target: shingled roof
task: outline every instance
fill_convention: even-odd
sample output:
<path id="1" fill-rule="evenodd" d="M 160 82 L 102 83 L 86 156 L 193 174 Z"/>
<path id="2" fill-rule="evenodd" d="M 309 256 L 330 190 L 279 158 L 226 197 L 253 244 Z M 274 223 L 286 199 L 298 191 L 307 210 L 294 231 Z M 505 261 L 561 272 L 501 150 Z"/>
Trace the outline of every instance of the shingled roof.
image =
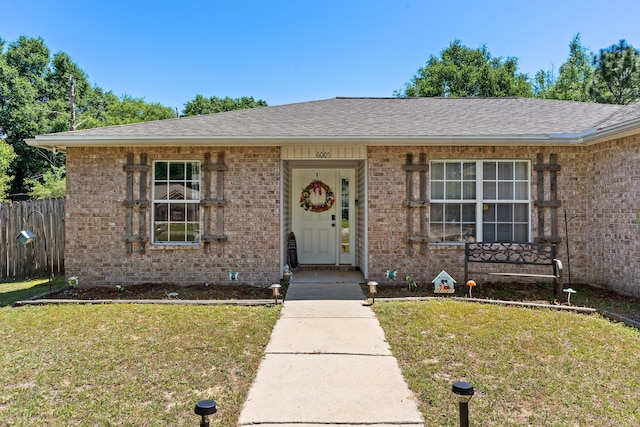
<path id="1" fill-rule="evenodd" d="M 272 141 L 297 140 L 347 140 L 352 139 L 382 142 L 386 139 L 405 140 L 486 140 L 495 139 L 531 141 L 548 140 L 592 133 L 626 123 L 640 121 L 640 107 L 522 98 L 335 98 L 324 100 L 141 123 L 43 135 L 37 137 L 29 144 L 42 146 L 63 145 L 99 145 L 99 141 L 123 142 L 128 144 L 149 140 L 169 142 L 173 140 L 205 141 L 224 140 L 246 141 L 251 140 Z"/>

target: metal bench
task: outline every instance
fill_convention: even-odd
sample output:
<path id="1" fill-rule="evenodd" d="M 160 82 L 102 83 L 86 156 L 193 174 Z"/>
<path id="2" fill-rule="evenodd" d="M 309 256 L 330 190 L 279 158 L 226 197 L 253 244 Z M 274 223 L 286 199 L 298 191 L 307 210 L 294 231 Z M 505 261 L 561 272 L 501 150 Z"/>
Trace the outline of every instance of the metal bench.
<path id="1" fill-rule="evenodd" d="M 513 277 L 533 277 L 553 280 L 553 292 L 554 300 L 557 300 L 558 288 L 563 286 L 563 270 L 561 261 L 556 258 L 556 246 L 552 244 L 523 243 L 487 242 L 465 242 L 464 281 L 467 282 L 470 274 L 478 274 Z M 514 272 L 470 270 L 468 265 L 473 263 L 492 264 L 505 264 L 525 266 L 540 266 L 533 271 L 528 271 L 526 267 L 518 268 Z M 549 266 L 551 274 L 540 274 L 544 266 Z"/>

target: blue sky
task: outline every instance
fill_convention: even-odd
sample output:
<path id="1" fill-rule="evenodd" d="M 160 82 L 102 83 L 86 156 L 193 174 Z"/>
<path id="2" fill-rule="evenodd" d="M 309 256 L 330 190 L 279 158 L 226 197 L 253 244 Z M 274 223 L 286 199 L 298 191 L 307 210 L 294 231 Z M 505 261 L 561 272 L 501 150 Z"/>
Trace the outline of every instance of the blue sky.
<path id="1" fill-rule="evenodd" d="M 533 75 L 540 69 L 558 68 L 567 58 L 569 41 L 580 32 L 583 46 L 597 52 L 623 39 L 640 49 L 640 3 L 636 0 L 610 0 L 606 2 L 587 0 L 484 0 L 435 1 L 421 0 L 281 0 L 137 1 L 2 0 L 0 7 L 0 38 L 12 43 L 21 35 L 42 38 L 53 53 L 64 51 L 87 73 L 91 82 L 118 95 L 126 94 L 182 110 L 184 104 L 196 95 L 230 97 L 252 96 L 276 105 L 342 96 L 388 97 L 404 86 L 432 54 L 436 56 L 456 38 L 471 49 L 485 44 L 494 57 L 518 57 L 520 71 Z"/>

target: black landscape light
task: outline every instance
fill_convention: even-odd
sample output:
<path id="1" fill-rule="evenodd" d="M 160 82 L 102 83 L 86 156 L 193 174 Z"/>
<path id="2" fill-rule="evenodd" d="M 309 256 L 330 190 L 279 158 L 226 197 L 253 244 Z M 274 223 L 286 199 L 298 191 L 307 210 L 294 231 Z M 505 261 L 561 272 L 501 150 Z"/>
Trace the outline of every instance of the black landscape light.
<path id="1" fill-rule="evenodd" d="M 452 391 L 457 397 L 459 404 L 459 413 L 460 427 L 469 427 L 468 406 L 468 402 L 472 397 L 474 393 L 474 389 L 472 385 L 466 382 L 458 381 L 453 383 L 452 387 Z"/>
<path id="2" fill-rule="evenodd" d="M 201 416 L 200 427 L 209 427 L 210 425 L 209 416 L 217 412 L 217 405 L 215 401 L 211 400 L 202 400 L 197 403 L 194 410 L 195 414 Z"/>

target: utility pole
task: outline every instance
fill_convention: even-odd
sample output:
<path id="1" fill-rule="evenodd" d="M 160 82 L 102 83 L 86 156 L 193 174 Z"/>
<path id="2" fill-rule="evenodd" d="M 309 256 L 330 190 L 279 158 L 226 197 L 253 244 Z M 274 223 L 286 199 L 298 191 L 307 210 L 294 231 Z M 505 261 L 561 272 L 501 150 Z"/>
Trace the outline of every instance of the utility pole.
<path id="1" fill-rule="evenodd" d="M 69 93 L 70 101 L 70 130 L 75 132 L 76 128 L 76 124 L 75 103 L 75 82 L 74 78 L 71 74 L 69 77 L 70 85 Z"/>

